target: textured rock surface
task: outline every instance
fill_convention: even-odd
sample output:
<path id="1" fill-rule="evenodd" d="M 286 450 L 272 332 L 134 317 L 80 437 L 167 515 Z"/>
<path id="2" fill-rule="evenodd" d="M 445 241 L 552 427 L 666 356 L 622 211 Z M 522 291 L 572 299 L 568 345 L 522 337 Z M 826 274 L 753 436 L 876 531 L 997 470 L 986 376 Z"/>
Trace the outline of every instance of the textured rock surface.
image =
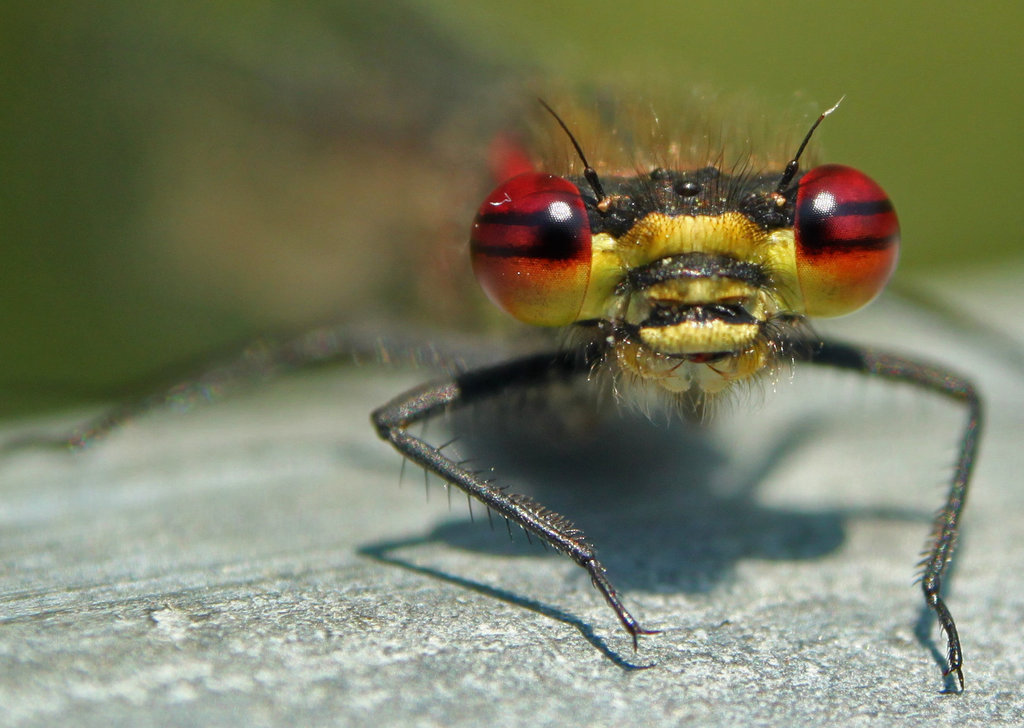
<path id="1" fill-rule="evenodd" d="M 14 449 L 0 463 L 0 721 L 7 725 L 359 725 L 589 725 L 700 724 L 1019 725 L 1024 719 L 1021 565 L 1024 561 L 1023 387 L 1019 360 L 893 304 L 844 325 L 849 338 L 888 340 L 975 373 L 990 401 L 988 429 L 948 599 L 963 635 L 968 690 L 945 696 L 937 658 L 944 646 L 913 582 L 915 561 L 945 487 L 961 412 L 940 399 L 838 373 L 802 370 L 752 407 L 740 400 L 706 434 L 629 419 L 608 425 L 580 447 L 541 453 L 537 442 L 565 437 L 500 433 L 489 442 L 464 439 L 455 446 L 499 463 L 499 473 L 530 482 L 535 497 L 572 517 L 599 546 L 613 580 L 644 625 L 661 630 L 635 652 L 580 569 L 495 522 L 493 534 L 483 512 L 432 483 L 425 501 L 422 475 L 409 467 L 373 436 L 367 411 L 425 375 L 352 369 L 288 379 L 243 397 L 185 414 L 154 412 L 82 454 Z M 7 437 L 80 420 L 70 415 L 58 421 L 9 424 Z"/>

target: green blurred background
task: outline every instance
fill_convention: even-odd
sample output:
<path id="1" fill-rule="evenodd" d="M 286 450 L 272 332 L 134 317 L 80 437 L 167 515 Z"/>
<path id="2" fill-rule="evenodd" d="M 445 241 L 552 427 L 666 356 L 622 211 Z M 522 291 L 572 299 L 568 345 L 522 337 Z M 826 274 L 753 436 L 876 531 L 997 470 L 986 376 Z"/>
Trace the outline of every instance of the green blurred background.
<path id="1" fill-rule="evenodd" d="M 808 119 L 846 94 L 846 101 L 819 134 L 828 159 L 861 167 L 886 186 L 900 213 L 905 237 L 900 276 L 913 279 L 978 275 L 1024 261 L 1024 217 L 1020 197 L 1024 4 L 1014 3 L 722 3 L 573 1 L 497 3 L 439 0 L 412 3 L 315 0 L 136 3 L 124 1 L 35 3 L 6 1 L 0 13 L 0 417 L 119 391 L 160 371 L 266 331 L 401 311 L 419 295 L 440 300 L 448 286 L 442 273 L 428 273 L 423 251 L 441 237 L 452 250 L 463 244 L 468 219 L 452 223 L 475 191 L 489 131 L 500 126 L 502 103 L 520 77 L 686 90 L 696 85 L 755 100 L 790 123 L 794 109 Z M 412 308 L 429 318 L 441 305 Z"/>

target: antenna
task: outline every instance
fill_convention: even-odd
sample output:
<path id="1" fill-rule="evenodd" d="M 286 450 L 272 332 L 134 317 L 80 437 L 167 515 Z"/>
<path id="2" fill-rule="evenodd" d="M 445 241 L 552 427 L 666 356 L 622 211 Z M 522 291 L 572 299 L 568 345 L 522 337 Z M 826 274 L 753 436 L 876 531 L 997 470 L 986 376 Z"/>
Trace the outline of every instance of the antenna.
<path id="1" fill-rule="evenodd" d="M 845 94 L 830 108 L 822 112 L 806 134 L 793 159 L 787 163 L 786 167 L 776 189 L 776 195 L 782 195 L 789 184 L 799 169 L 799 160 L 815 131 L 824 119 L 832 113 L 836 111 L 845 98 Z"/>
<path id="2" fill-rule="evenodd" d="M 584 154 L 578 142 L 566 124 L 545 100 L 538 98 L 539 103 L 551 114 L 567 135 L 581 161 L 584 165 L 584 177 L 595 193 L 599 202 L 606 199 L 605 193 L 595 170 L 591 167 Z"/>

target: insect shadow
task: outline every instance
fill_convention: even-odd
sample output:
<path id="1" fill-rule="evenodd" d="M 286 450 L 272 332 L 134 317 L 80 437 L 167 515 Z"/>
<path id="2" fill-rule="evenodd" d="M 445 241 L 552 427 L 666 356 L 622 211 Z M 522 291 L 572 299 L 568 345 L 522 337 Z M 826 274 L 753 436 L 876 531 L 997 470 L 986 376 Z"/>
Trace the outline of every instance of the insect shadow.
<path id="1" fill-rule="evenodd" d="M 631 592 L 706 594 L 731 577 L 740 560 L 816 560 L 837 551 L 845 540 L 848 520 L 859 517 L 929 523 L 930 513 L 888 508 L 852 509 L 843 508 L 795 509 L 764 504 L 759 497 L 760 487 L 779 466 L 819 432 L 821 424 L 813 415 L 771 432 L 771 445 L 760 448 L 758 457 L 738 458 L 714 431 L 683 422 L 661 423 L 627 412 L 597 420 L 545 416 L 544 408 L 513 418 L 504 417 L 500 408 L 485 407 L 450 419 L 456 439 L 444 451 L 484 471 L 493 468 L 495 480 L 571 519 L 597 547 L 610 579 L 628 601 Z M 517 557 L 541 555 L 545 552 L 514 526 L 506 537 L 504 524 L 496 516 L 488 529 L 481 504 L 473 503 L 466 517 L 446 521 L 421 537 L 367 544 L 358 552 L 377 561 L 427 575 L 528 609 L 574 626 L 598 651 L 621 668 L 642 668 L 612 651 L 588 623 L 559 608 L 517 594 L 513 582 L 501 590 L 437 568 L 423 566 L 405 555 L 412 548 L 440 543 L 462 551 Z M 462 494 L 453 488 L 450 495 L 453 510 L 464 507 Z M 431 476 L 429 489 L 442 485 Z M 409 471 L 405 480 L 418 480 Z"/>

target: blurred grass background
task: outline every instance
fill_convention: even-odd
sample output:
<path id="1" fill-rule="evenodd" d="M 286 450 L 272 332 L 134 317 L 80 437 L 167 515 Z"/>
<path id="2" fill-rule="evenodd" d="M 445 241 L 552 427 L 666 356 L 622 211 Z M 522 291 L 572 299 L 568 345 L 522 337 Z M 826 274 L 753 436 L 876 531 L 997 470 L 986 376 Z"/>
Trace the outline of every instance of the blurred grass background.
<path id="1" fill-rule="evenodd" d="M 502 100 L 519 76 L 687 90 L 695 84 L 758 100 L 769 116 L 776 107 L 812 115 L 846 94 L 846 102 L 819 133 L 826 159 L 860 167 L 881 182 L 896 202 L 905 235 L 900 277 L 963 276 L 1024 262 L 1024 215 L 1020 197 L 1024 5 L 1005 3 L 780 3 L 583 2 L 484 3 L 458 0 L 383 3 L 330 0 L 134 3 L 124 0 L 42 3 L 6 1 L 0 13 L 0 417 L 118 391 L 167 367 L 267 331 L 405 309 L 418 297 L 444 298 L 447 268 L 426 276 L 431 240 L 447 239 L 447 250 L 462 247 L 470 218 L 452 224 L 451 211 L 472 205 L 489 131 L 501 125 Z"/>

